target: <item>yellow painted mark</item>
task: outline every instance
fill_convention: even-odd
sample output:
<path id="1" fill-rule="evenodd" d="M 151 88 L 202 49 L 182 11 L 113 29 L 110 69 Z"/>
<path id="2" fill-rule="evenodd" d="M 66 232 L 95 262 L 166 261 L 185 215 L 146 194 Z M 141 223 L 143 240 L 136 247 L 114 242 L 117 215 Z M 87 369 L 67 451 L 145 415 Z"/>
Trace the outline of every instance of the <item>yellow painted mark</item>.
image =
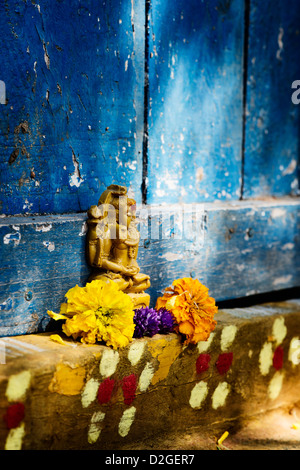
<path id="1" fill-rule="evenodd" d="M 139 381 L 139 389 L 141 392 L 145 392 L 149 386 L 151 382 L 155 372 L 153 365 L 149 362 L 148 361 L 140 376 Z"/>
<path id="2" fill-rule="evenodd" d="M 287 333 L 287 328 L 283 317 L 279 317 L 274 321 L 272 330 L 272 334 L 275 339 L 276 343 L 276 345 L 278 345 L 282 343 Z"/>
<path id="3" fill-rule="evenodd" d="M 91 379 L 87 381 L 81 395 L 81 400 L 83 408 L 85 408 L 89 406 L 96 398 L 100 383 L 99 381 L 93 378 L 91 378 Z"/>
<path id="4" fill-rule="evenodd" d="M 237 331 L 237 327 L 234 325 L 227 325 L 229 326 L 225 326 L 222 330 L 221 337 L 221 349 L 223 352 L 227 350 L 232 344 L 235 338 Z"/>
<path id="5" fill-rule="evenodd" d="M 283 382 L 284 374 L 283 372 L 277 371 L 274 375 L 269 384 L 268 390 L 268 394 L 270 399 L 275 400 L 279 395 L 281 391 Z"/>
<path id="6" fill-rule="evenodd" d="M 10 430 L 7 437 L 5 445 L 5 450 L 21 450 L 22 448 L 22 444 L 23 438 L 25 434 L 25 426 L 23 422 L 19 427 Z"/>
<path id="7" fill-rule="evenodd" d="M 105 417 L 105 413 L 104 413 L 100 411 L 96 411 L 98 412 L 94 412 L 93 416 L 92 416 L 90 425 L 88 431 L 88 441 L 90 444 L 94 444 L 98 439 L 101 433 L 102 429 L 102 423 Z"/>
<path id="8" fill-rule="evenodd" d="M 220 383 L 219 383 L 212 396 L 212 409 L 216 409 L 225 405 L 226 401 L 226 399 L 230 391 L 230 385 L 226 382 L 222 382 Z"/>
<path id="9" fill-rule="evenodd" d="M 30 385 L 31 378 L 31 374 L 29 370 L 26 370 L 14 375 L 9 377 L 8 384 L 6 390 L 6 395 L 7 399 L 11 402 L 20 400 L 24 398 L 27 391 Z"/>
<path id="10" fill-rule="evenodd" d="M 157 358 L 159 362 L 159 367 L 153 376 L 152 381 L 153 385 L 165 379 L 168 375 L 171 366 L 174 362 L 182 350 L 182 346 L 178 339 L 178 338 L 167 339 L 163 338 L 163 339 L 156 340 L 148 343 L 148 348 L 153 357 Z"/>
<path id="11" fill-rule="evenodd" d="M 195 409 L 200 409 L 203 402 L 206 398 L 208 393 L 208 387 L 206 382 L 202 381 L 198 383 L 197 383 L 192 390 L 189 402 L 191 407 Z"/>
<path id="12" fill-rule="evenodd" d="M 135 418 L 136 410 L 137 409 L 133 406 L 125 410 L 120 420 L 118 430 L 121 437 L 126 437 L 129 432 L 132 424 Z"/>
<path id="13" fill-rule="evenodd" d="M 79 367 L 73 368 L 68 365 L 62 363 L 57 365 L 56 370 L 49 386 L 49 391 L 58 393 L 62 395 L 67 395 L 71 396 L 80 394 L 84 384 L 86 372 L 84 367 Z"/>
<path id="14" fill-rule="evenodd" d="M 139 341 L 137 340 L 130 346 L 128 354 L 128 358 L 132 365 L 133 366 L 135 366 L 140 360 L 144 352 L 145 347 L 146 343 L 145 341 Z"/>
<path id="15" fill-rule="evenodd" d="M 202 353 L 207 351 L 211 345 L 215 334 L 216 333 L 212 332 L 209 337 L 206 341 L 201 341 L 197 343 L 197 348 L 199 353 Z"/>
<path id="16" fill-rule="evenodd" d="M 299 365 L 300 363 L 300 342 L 299 337 L 295 337 L 291 340 L 290 344 L 288 357 L 289 361 L 291 361 L 294 366 Z"/>
<path id="17" fill-rule="evenodd" d="M 268 374 L 273 361 L 273 354 L 272 343 L 268 342 L 265 342 L 260 352 L 259 359 L 259 367 L 261 374 L 265 376 L 266 375 Z"/>
<path id="18" fill-rule="evenodd" d="M 106 349 L 105 349 L 102 355 L 100 363 L 100 371 L 101 375 L 105 378 L 109 377 L 115 373 L 120 358 L 119 356 L 119 352 L 108 348 Z"/>

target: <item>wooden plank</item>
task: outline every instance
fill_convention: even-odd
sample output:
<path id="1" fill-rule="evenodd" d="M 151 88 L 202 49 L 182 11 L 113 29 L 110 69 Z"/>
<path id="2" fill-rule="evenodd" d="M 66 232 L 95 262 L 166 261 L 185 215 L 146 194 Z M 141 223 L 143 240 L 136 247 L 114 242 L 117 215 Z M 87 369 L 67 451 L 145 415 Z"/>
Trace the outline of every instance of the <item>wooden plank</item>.
<path id="1" fill-rule="evenodd" d="M 245 137 L 245 158 L 244 197 L 258 197 L 266 195 L 282 196 L 292 194 L 299 194 L 299 106 L 292 103 L 292 83 L 300 78 L 300 64 L 298 55 L 300 46 L 300 3 L 296 0 L 289 1 L 289 6 L 282 0 L 261 2 L 257 0 L 250 0 L 250 16 L 248 60 L 247 106 Z"/>
<path id="2" fill-rule="evenodd" d="M 150 12 L 149 60 L 149 110 L 148 185 L 147 202 L 152 203 L 168 202 L 173 203 L 181 202 L 186 203 L 230 199 L 238 199 L 240 195 L 241 157 L 243 118 L 242 100 L 243 84 L 243 63 L 244 3 L 238 0 L 226 1 L 213 0 L 205 1 L 191 0 L 187 2 L 182 0 L 171 3 L 158 0 L 152 0 Z"/>
<path id="3" fill-rule="evenodd" d="M 6 83 L 7 105 L 0 105 L 0 202 L 0 211 L 5 214 L 68 213 L 87 210 L 101 192 L 112 182 L 122 183 L 137 189 L 135 196 L 139 202 L 142 168 L 144 61 L 144 2 L 140 0 L 117 0 L 102 2 L 95 0 L 64 2 L 49 0 L 23 2 L 12 0 L 0 4 L 0 45 L 2 66 L 0 79 Z"/>
<path id="4" fill-rule="evenodd" d="M 150 275 L 152 285 L 148 291 L 151 296 L 151 306 L 155 305 L 156 299 L 166 287 L 172 284 L 174 279 L 187 276 L 197 278 L 209 288 L 212 296 L 219 301 L 300 286 L 300 201 L 296 199 L 284 199 L 273 201 L 238 201 L 230 203 L 162 206 L 138 206 L 139 226 L 141 237 L 138 259 L 141 271 Z M 85 256 L 86 214 L 74 214 L 69 216 L 9 217 L 0 219 L 0 335 L 5 336 L 37 332 L 51 327 L 46 309 L 58 310 L 67 290 L 77 284 L 85 285 L 89 272 Z"/>
<path id="5" fill-rule="evenodd" d="M 85 215 L 73 215 L 69 216 L 47 216 L 23 218 L 19 217 L 6 218 L 1 220 L 0 236 L 2 249 L 1 258 L 2 262 L 0 278 L 1 282 L 1 295 L 0 334 L 4 335 L 6 331 L 21 334 L 27 332 L 43 331 L 49 322 L 48 316 L 45 309 L 46 305 L 57 308 L 63 300 L 66 291 L 77 283 L 85 284 L 89 270 L 85 262 Z"/>

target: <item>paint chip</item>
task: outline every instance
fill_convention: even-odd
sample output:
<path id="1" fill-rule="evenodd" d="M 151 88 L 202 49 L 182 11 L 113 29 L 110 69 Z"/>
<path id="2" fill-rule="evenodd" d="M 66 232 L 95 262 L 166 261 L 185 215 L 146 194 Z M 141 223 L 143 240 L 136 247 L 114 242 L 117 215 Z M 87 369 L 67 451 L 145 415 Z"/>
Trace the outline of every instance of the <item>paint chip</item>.
<path id="1" fill-rule="evenodd" d="M 40 224 L 35 227 L 35 230 L 38 232 L 47 232 L 51 230 L 52 229 L 52 225 L 51 223 L 48 223 L 44 224 Z"/>
<path id="2" fill-rule="evenodd" d="M 276 208 L 271 211 L 271 215 L 272 219 L 280 218 L 285 216 L 286 214 L 286 210 L 281 208 Z"/>
<path id="3" fill-rule="evenodd" d="M 285 170 L 283 170 L 282 175 L 283 176 L 289 175 L 293 173 L 294 173 L 297 168 L 297 160 L 295 159 L 293 159 Z"/>
<path id="4" fill-rule="evenodd" d="M 284 30 L 281 26 L 279 29 L 278 40 L 277 38 L 279 48 L 278 49 L 276 53 L 276 58 L 281 61 L 282 60 L 282 56 L 281 55 L 283 51 L 284 46 L 283 43 Z"/>
<path id="5" fill-rule="evenodd" d="M 13 232 L 15 233 L 10 233 L 6 234 L 3 238 L 3 243 L 7 245 L 11 243 L 11 242 L 15 245 L 13 246 L 18 246 L 20 242 L 21 238 L 21 236 L 20 232 Z"/>
<path id="6" fill-rule="evenodd" d="M 70 186 L 74 186 L 79 187 L 82 183 L 84 181 L 81 175 L 79 167 L 79 163 L 76 157 L 75 153 L 73 149 L 71 149 L 72 151 L 72 159 L 74 166 L 74 173 L 70 176 L 69 181 Z"/>
<path id="7" fill-rule="evenodd" d="M 54 242 L 46 241 L 44 241 L 43 244 L 46 248 L 47 246 L 47 248 L 49 252 L 53 252 L 55 250 L 55 246 Z"/>

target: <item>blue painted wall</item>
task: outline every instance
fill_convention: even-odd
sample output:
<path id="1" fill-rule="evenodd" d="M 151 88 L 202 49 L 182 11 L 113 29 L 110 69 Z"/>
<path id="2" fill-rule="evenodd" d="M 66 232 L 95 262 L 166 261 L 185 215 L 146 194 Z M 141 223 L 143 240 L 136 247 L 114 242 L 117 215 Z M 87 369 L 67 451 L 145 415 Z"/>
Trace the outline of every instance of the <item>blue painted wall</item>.
<path id="1" fill-rule="evenodd" d="M 150 11 L 149 82 L 149 171 L 148 202 L 162 203 L 166 198 L 172 203 L 238 199 L 240 197 L 243 123 L 243 61 L 244 39 L 244 5 L 240 0 L 224 1 L 215 0 L 205 1 L 194 0 L 170 2 L 152 0 Z"/>
<path id="2" fill-rule="evenodd" d="M 0 175 L 1 180 L 0 201 L 1 212 L 5 214 L 46 213 L 62 213 L 85 210 L 96 201 L 103 190 L 114 181 L 134 186 L 138 201 L 141 197 L 143 118 L 144 61 L 144 5 L 142 0 L 72 1 L 47 0 L 35 1 L 8 0 L 0 4 L 0 36 L 1 78 L 6 84 L 7 105 L 0 107 Z"/>
<path id="3" fill-rule="evenodd" d="M 291 83 L 300 77 L 299 46 L 300 2 L 291 0 L 288 8 L 283 0 L 260 2 L 256 0 L 197 0 L 169 2 L 158 0 L 61 1 L 57 0 L 7 0 L 0 5 L 0 31 L 1 79 L 6 85 L 7 105 L 0 105 L 0 210 L 4 215 L 83 212 L 96 201 L 106 186 L 113 182 L 125 183 L 133 189 L 138 202 L 197 202 L 235 199 L 270 195 L 280 196 L 298 193 L 299 108 L 291 102 Z"/>
<path id="4" fill-rule="evenodd" d="M 300 165 L 299 140 L 300 135 L 299 116 L 299 107 L 292 102 L 292 83 L 300 78 L 300 62 L 299 58 L 300 44 L 300 2 L 296 0 L 286 2 L 282 0 L 269 0 L 262 2 L 258 0 L 251 0 L 248 37 L 248 53 L 246 117 L 245 138 L 244 198 L 269 196 L 299 195 L 299 169 Z"/>

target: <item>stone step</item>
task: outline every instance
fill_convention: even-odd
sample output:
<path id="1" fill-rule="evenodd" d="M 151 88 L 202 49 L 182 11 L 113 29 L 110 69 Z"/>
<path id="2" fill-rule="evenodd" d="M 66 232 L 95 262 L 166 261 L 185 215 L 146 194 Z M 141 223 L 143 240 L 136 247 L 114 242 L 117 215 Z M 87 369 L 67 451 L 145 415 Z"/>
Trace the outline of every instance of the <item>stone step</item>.
<path id="1" fill-rule="evenodd" d="M 300 418 L 296 412 L 300 386 L 300 300 L 292 300 L 288 302 L 266 304 L 240 309 L 221 310 L 216 316 L 217 326 L 207 342 L 184 346 L 181 336 L 172 334 L 134 340 L 126 349 L 115 351 L 103 345 L 84 345 L 62 336 L 64 345 L 53 341 L 50 333 L 0 338 L 0 449 L 32 449 L 36 450 L 85 449 L 121 450 L 126 449 L 194 449 L 217 448 L 218 440 L 224 432 L 230 433 L 222 445 L 235 449 L 270 442 L 294 446 L 300 441 Z M 279 425 L 273 426 L 277 419 L 288 432 L 278 441 Z M 258 425 L 264 421 L 265 435 Z"/>

